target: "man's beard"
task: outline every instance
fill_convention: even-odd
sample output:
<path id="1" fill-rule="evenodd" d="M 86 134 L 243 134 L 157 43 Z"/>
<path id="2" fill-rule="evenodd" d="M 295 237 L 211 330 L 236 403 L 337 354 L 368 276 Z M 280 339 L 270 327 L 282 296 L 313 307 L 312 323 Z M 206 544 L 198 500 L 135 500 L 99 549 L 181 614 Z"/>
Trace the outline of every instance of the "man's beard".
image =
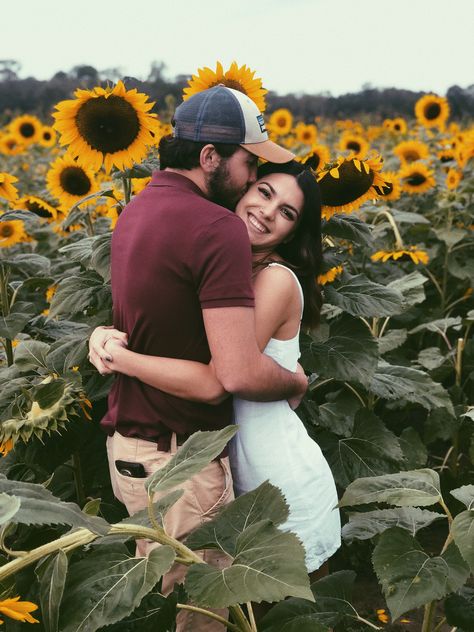
<path id="1" fill-rule="evenodd" d="M 233 211 L 243 192 L 239 190 L 238 192 L 230 185 L 230 174 L 225 160 L 221 160 L 220 164 L 216 168 L 207 178 L 206 184 L 209 193 L 209 197 L 213 202 Z"/>

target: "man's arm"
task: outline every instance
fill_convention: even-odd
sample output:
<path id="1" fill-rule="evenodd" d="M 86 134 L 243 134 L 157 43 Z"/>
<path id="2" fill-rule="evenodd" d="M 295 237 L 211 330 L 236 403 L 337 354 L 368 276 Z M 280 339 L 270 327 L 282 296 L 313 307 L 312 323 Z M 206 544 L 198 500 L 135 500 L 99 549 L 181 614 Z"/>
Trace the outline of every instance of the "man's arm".
<path id="1" fill-rule="evenodd" d="M 271 401 L 284 399 L 303 394 L 307 387 L 307 378 L 299 372 L 295 373 L 288 371 L 260 352 L 256 339 L 254 309 L 247 307 L 224 307 L 203 309 L 203 317 L 208 341 L 217 378 L 227 392 L 255 401 Z"/>

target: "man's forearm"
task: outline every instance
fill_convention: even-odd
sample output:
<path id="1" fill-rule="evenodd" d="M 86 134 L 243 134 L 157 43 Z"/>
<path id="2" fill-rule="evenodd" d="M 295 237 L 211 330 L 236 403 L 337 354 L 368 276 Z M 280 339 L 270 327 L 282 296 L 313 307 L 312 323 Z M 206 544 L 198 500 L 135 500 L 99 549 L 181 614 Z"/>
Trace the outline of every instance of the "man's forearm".
<path id="1" fill-rule="evenodd" d="M 241 373 L 241 375 L 236 375 L 234 380 L 225 387 L 227 391 L 242 398 L 255 401 L 273 401 L 286 399 L 303 394 L 307 387 L 307 380 L 303 374 L 299 373 L 295 373 L 283 368 L 269 357 L 261 354 L 255 363 L 251 363 L 251 369 Z"/>

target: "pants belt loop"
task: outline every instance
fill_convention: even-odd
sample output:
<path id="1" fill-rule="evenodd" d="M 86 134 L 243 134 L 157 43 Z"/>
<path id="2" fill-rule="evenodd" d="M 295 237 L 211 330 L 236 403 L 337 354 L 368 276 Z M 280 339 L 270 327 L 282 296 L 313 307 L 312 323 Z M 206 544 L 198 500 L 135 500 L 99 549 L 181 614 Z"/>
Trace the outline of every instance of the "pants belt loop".
<path id="1" fill-rule="evenodd" d="M 177 436 L 175 432 L 172 432 L 171 437 L 170 448 L 170 452 L 171 454 L 175 454 L 177 451 Z"/>

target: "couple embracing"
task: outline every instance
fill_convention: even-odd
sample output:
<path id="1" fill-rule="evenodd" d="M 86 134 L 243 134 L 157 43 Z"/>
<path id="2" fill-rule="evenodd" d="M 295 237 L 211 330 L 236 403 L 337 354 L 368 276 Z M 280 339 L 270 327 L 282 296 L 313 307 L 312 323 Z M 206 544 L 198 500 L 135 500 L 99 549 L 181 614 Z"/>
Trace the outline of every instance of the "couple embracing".
<path id="1" fill-rule="evenodd" d="M 112 239 L 112 290 L 114 327 L 97 328 L 90 339 L 90 359 L 102 374 L 116 373 L 102 426 L 108 435 L 107 448 L 113 491 L 131 515 L 148 504 L 143 479 L 165 465 L 183 442 L 195 431 L 220 429 L 234 421 L 240 428 L 229 447 L 229 455 L 221 455 L 186 483 L 185 493 L 164 517 L 167 533 L 181 540 L 235 497 L 255 488 L 267 479 L 282 490 L 291 511 L 283 528 L 296 532 L 305 547 L 308 573 L 319 570 L 340 545 L 340 526 L 335 483 L 325 458 L 292 409 L 307 389 L 307 379 L 298 363 L 300 322 L 313 327 L 318 321 L 322 298 L 316 281 L 321 262 L 321 202 L 314 174 L 293 160 L 294 155 L 269 140 L 260 111 L 246 95 L 221 85 L 194 95 L 175 110 L 174 133 L 160 141 L 160 171 L 154 174 L 149 185 L 129 203 L 119 218 Z M 221 624 L 192 612 L 180 612 L 177 630 L 224 630 Z M 175 582 L 182 582 L 186 569 L 177 563 L 163 579 L 163 593 L 171 592 Z M 227 565 L 226 556 L 218 551 L 205 551 L 206 561 L 221 568 Z M 152 545 L 142 540 L 136 551 L 145 556 Z M 258 156 L 268 162 L 257 169 Z"/>

